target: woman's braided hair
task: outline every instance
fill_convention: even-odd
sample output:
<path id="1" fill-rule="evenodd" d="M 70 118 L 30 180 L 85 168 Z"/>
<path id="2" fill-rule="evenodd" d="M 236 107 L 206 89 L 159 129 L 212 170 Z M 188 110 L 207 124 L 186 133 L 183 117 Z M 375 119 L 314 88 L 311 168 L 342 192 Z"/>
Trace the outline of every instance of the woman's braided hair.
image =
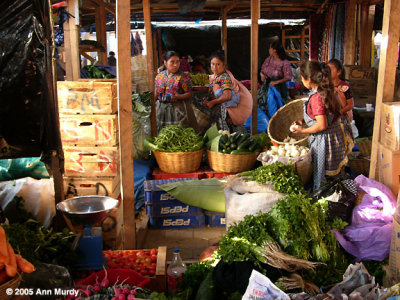
<path id="1" fill-rule="evenodd" d="M 310 60 L 312 61 L 306 61 L 301 65 L 300 69 L 300 73 L 303 78 L 307 80 L 311 78 L 311 83 L 318 85 L 317 91 L 321 96 L 323 100 L 325 108 L 328 112 L 335 114 L 340 114 L 340 104 L 335 96 L 334 91 L 334 86 L 331 79 L 331 75 L 329 66 L 323 63 L 321 64 L 317 61 Z"/>

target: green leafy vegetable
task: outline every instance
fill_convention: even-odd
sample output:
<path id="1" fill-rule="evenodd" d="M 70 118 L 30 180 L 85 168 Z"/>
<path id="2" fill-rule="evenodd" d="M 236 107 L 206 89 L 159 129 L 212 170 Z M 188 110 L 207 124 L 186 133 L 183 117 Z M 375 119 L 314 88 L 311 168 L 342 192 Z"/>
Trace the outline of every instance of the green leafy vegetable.
<path id="1" fill-rule="evenodd" d="M 258 182 L 258 183 L 263 184 L 267 182 L 272 182 L 276 191 L 287 194 L 294 194 L 305 193 L 305 191 L 301 179 L 295 170 L 293 165 L 286 165 L 280 162 L 275 163 L 270 165 L 260 167 L 254 170 L 249 171 L 239 174 L 239 176 L 245 177 Z"/>
<path id="2" fill-rule="evenodd" d="M 203 148 L 204 142 L 202 137 L 198 136 L 195 132 L 193 128 L 186 128 L 181 125 L 168 125 L 162 128 L 158 136 L 154 139 L 154 143 L 157 147 L 157 150 L 164 152 L 191 152 L 199 150 Z"/>

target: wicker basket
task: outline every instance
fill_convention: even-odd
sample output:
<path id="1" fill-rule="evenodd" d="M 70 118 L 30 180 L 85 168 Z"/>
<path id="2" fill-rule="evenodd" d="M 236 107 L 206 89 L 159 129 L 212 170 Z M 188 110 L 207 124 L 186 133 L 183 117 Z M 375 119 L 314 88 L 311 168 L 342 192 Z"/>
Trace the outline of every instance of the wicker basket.
<path id="1" fill-rule="evenodd" d="M 199 169 L 202 160 L 202 156 L 205 149 L 201 149 L 193 152 L 162 152 L 154 150 L 153 151 L 157 161 L 159 168 L 163 171 L 167 173 L 188 173 L 193 172 Z"/>
<path id="2" fill-rule="evenodd" d="M 229 173 L 237 173 L 246 171 L 252 169 L 257 160 L 258 153 L 240 155 L 226 154 L 207 150 L 207 155 L 210 167 L 216 172 Z"/>
<path id="3" fill-rule="evenodd" d="M 370 160 L 366 158 L 355 158 L 353 159 L 349 159 L 348 163 L 353 172 L 358 175 L 358 174 L 362 174 L 366 176 L 369 176 Z"/>
<path id="4" fill-rule="evenodd" d="M 21 282 L 21 275 L 19 274 L 7 282 L 6 282 L 1 285 L 0 286 L 0 300 L 13 298 L 13 295 L 8 295 L 6 292 L 7 289 L 11 288 L 13 291 L 18 288 Z"/>
<path id="5" fill-rule="evenodd" d="M 291 144 L 303 145 L 306 146 L 307 142 L 308 134 L 296 134 L 292 133 L 289 129 L 292 123 L 298 120 L 302 120 L 304 117 L 304 100 L 300 99 L 298 100 L 294 100 L 279 109 L 272 117 L 269 122 L 268 129 L 268 134 L 270 137 L 272 142 L 279 144 L 284 144 L 283 140 L 288 136 L 296 139 L 297 141 Z"/>
<path id="6" fill-rule="evenodd" d="M 371 156 L 372 142 L 371 140 L 365 140 L 367 141 L 358 142 L 356 141 L 358 147 L 362 156 L 365 157 L 369 157 Z"/>

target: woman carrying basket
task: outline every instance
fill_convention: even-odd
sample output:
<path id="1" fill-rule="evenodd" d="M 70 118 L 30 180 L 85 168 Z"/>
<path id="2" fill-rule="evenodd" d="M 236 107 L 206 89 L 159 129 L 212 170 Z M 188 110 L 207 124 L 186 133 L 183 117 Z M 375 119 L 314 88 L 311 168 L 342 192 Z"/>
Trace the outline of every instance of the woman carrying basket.
<path id="1" fill-rule="evenodd" d="M 298 133 L 309 134 L 308 144 L 312 152 L 312 157 L 314 166 L 313 183 L 313 190 L 319 189 L 325 176 L 335 176 L 339 174 L 348 161 L 345 142 L 345 134 L 340 122 L 340 112 L 341 106 L 335 95 L 333 86 L 330 75 L 330 68 L 326 65 L 322 65 L 316 61 L 306 61 L 300 68 L 301 79 L 305 87 L 311 90 L 309 98 L 304 104 L 304 120 L 295 121 L 295 124 L 300 125 L 304 122 L 309 128 L 304 128 L 293 126 L 293 132 Z"/>
<path id="2" fill-rule="evenodd" d="M 210 124 L 216 124 L 219 130 L 227 130 L 231 132 L 239 130 L 238 127 L 242 126 L 250 115 L 252 110 L 252 98 L 250 92 L 239 82 L 234 78 L 231 72 L 226 69 L 225 56 L 224 51 L 217 51 L 211 55 L 211 69 L 213 74 L 209 76 L 211 85 L 212 85 L 210 97 L 203 102 L 203 106 L 210 108 Z"/>

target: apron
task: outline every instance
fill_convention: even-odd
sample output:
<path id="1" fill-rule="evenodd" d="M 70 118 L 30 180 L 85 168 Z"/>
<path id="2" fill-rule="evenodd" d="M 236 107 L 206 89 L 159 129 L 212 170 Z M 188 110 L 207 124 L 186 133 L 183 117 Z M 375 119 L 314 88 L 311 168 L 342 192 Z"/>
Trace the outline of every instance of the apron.
<path id="1" fill-rule="evenodd" d="M 196 118 L 193 109 L 191 105 L 191 100 L 187 99 L 182 101 L 182 100 L 175 102 L 165 102 L 158 100 L 156 102 L 156 108 L 157 130 L 157 134 L 164 127 L 167 125 L 176 125 L 181 124 L 186 127 L 190 127 L 194 129 L 198 134 L 199 130 Z"/>
<path id="2" fill-rule="evenodd" d="M 328 127 L 326 130 L 308 135 L 308 146 L 312 152 L 313 168 L 313 191 L 317 190 L 320 188 L 322 181 L 325 177 L 325 175 L 332 176 L 339 174 L 342 168 L 348 161 L 345 148 L 345 142 L 343 129 L 340 122 L 337 120 L 333 122 L 334 115 L 330 113 L 327 117 Z M 313 126 L 317 121 L 313 119 L 307 114 L 307 105 L 312 95 L 316 93 L 314 90 L 310 95 L 308 99 L 304 104 L 304 120 L 308 127 Z"/>

